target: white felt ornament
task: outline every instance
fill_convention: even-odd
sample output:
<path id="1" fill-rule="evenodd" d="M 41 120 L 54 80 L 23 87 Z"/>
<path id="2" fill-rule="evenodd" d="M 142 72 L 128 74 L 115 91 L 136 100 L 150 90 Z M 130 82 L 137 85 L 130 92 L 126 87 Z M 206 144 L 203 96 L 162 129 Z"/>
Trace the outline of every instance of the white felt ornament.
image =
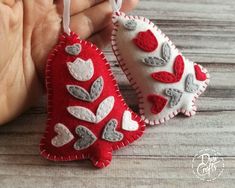
<path id="1" fill-rule="evenodd" d="M 146 18 L 137 16 L 128 16 L 118 10 L 113 13 L 113 20 L 114 28 L 112 33 L 111 42 L 113 50 L 119 63 L 134 89 L 137 91 L 139 102 L 140 113 L 143 119 L 147 124 L 154 125 L 162 123 L 180 113 L 190 116 L 194 115 L 196 111 L 195 100 L 206 88 L 209 82 L 209 75 L 206 69 L 201 66 L 186 59 L 169 39 L 156 25 Z M 114 3 L 115 1 L 110 0 Z"/>

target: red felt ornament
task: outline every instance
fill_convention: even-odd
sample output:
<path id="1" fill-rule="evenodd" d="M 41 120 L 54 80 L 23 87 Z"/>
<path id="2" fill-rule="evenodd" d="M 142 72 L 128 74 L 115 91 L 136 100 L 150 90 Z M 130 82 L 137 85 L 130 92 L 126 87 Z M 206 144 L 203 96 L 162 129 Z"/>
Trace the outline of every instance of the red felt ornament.
<path id="1" fill-rule="evenodd" d="M 112 151 L 118 149 L 131 143 L 140 137 L 145 129 L 145 125 L 141 118 L 129 109 L 121 95 L 109 65 L 103 53 L 93 44 L 84 40 L 79 39 L 77 35 L 69 30 L 68 6 L 69 2 L 65 0 L 64 29 L 65 33 L 61 34 L 59 41 L 49 56 L 46 67 L 46 84 L 48 96 L 48 117 L 46 130 L 40 144 L 41 155 L 49 160 L 58 161 L 68 161 L 75 160 L 90 159 L 95 167 L 102 168 L 106 166 L 111 162 L 112 156 Z"/>

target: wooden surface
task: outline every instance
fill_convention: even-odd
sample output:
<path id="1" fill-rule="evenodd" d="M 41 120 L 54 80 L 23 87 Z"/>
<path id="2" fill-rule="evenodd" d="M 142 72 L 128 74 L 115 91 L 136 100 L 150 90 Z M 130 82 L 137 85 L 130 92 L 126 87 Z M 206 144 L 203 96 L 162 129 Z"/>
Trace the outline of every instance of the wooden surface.
<path id="1" fill-rule="evenodd" d="M 90 187 L 94 188 L 133 187 L 138 188 L 193 187 L 227 187 L 231 188 L 235 187 L 235 0 L 227 0 L 140 0 L 140 4 L 133 14 L 145 16 L 157 23 L 161 28 L 187 57 L 198 63 L 203 64 L 209 71 L 212 77 L 210 86 L 205 93 L 198 101 L 199 111 L 196 116 L 189 118 L 179 116 L 160 126 L 148 128 L 143 138 L 130 146 L 115 152 L 111 166 L 102 170 L 94 170 L 89 161 L 62 163 L 54 163 L 40 158 L 38 145 L 45 127 L 46 115 L 45 98 L 39 104 L 13 122 L 0 128 L 0 186 L 5 188 L 12 187 L 57 187 L 77 187 L 81 188 Z M 211 148 L 221 153 L 224 158 L 225 166 L 223 174 L 213 182 L 203 182 L 194 176 L 191 166 L 193 157 L 200 149 Z M 112 65 L 112 69 L 119 83 L 122 92 L 127 102 L 134 110 L 138 110 L 136 105 L 135 94 L 131 88 L 116 62 L 111 50 L 107 48 L 105 52 Z"/>

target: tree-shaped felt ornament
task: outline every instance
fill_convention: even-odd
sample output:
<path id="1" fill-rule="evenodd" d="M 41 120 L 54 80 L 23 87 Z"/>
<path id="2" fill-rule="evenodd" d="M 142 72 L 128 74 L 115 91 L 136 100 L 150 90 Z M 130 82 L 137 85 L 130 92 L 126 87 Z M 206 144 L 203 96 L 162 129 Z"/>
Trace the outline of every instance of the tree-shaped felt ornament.
<path id="1" fill-rule="evenodd" d="M 205 90 L 209 82 L 209 75 L 206 69 L 201 66 L 186 59 L 169 39 L 156 25 L 146 18 L 138 16 L 128 16 L 121 12 L 120 13 L 118 8 L 122 1 L 120 0 L 110 0 L 114 8 L 113 19 L 114 29 L 113 29 L 111 41 L 113 50 L 119 63 L 134 89 L 137 91 L 139 102 L 140 114 L 142 115 L 142 119 L 148 124 L 155 125 L 165 122 L 179 113 L 183 113 L 187 116 L 191 116 L 195 114 L 196 110 L 195 101 Z"/>
<path id="2" fill-rule="evenodd" d="M 118 149 L 131 143 L 140 137 L 145 129 L 145 125 L 141 118 L 130 110 L 124 101 L 120 93 L 116 82 L 113 76 L 108 63 L 103 53 L 93 44 L 84 40 L 79 39 L 79 37 L 69 29 L 70 15 L 69 11 L 70 7 L 70 0 L 64 0 L 64 8 L 63 25 L 64 33 L 60 36 L 59 41 L 50 54 L 48 60 L 46 67 L 46 84 L 48 95 L 48 117 L 46 130 L 40 144 L 41 155 L 49 160 L 58 161 L 68 161 L 75 160 L 90 159 L 95 167 L 101 168 L 110 164 L 112 157 L 112 151 Z"/>

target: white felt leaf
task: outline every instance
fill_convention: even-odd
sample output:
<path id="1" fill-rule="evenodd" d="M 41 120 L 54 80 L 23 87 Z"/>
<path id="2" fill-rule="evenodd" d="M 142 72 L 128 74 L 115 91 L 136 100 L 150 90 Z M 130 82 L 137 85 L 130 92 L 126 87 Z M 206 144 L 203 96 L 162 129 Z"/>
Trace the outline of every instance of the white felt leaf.
<path id="1" fill-rule="evenodd" d="M 96 123 L 96 117 L 92 111 L 91 111 L 87 108 L 80 106 L 71 106 L 67 108 L 68 112 L 72 115 L 78 119 L 93 123 Z"/>
<path id="2" fill-rule="evenodd" d="M 86 61 L 80 58 L 76 58 L 74 62 L 68 62 L 67 65 L 70 73 L 76 80 L 81 81 L 87 81 L 91 79 L 94 73 L 94 68 L 93 63 L 91 59 L 89 59 Z"/>
<path id="3" fill-rule="evenodd" d="M 54 130 L 57 134 L 57 136 L 56 136 L 51 140 L 51 144 L 56 147 L 61 147 L 65 145 L 74 139 L 74 137 L 72 133 L 70 131 L 64 124 L 58 123 L 54 126 Z"/>
<path id="4" fill-rule="evenodd" d="M 129 131 L 134 131 L 138 130 L 138 126 L 139 127 L 137 122 L 133 120 L 132 119 L 132 115 L 130 111 L 126 111 L 123 113 L 122 124 L 122 129 Z"/>
<path id="5" fill-rule="evenodd" d="M 100 103 L 100 104 L 97 110 L 97 116 L 96 114 L 97 119 L 97 123 L 98 123 L 104 119 L 111 111 L 112 110 L 114 105 L 114 101 L 115 101 L 113 96 L 110 96 L 108 97 Z"/>
<path id="6" fill-rule="evenodd" d="M 111 96 L 103 100 L 99 105 L 97 110 L 96 115 L 91 111 L 87 108 L 80 106 L 71 106 L 67 108 L 68 112 L 72 115 L 78 119 L 93 123 L 98 123 L 104 119 L 111 111 L 113 109 L 114 103 L 114 98 L 115 97 Z"/>

